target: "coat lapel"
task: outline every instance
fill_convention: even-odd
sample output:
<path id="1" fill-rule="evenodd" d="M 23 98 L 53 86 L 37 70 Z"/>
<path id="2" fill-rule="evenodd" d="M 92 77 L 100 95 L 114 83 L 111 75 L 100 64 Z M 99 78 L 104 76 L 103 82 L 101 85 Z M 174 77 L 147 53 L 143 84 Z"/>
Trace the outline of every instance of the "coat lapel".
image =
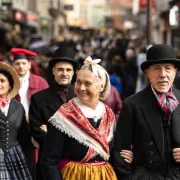
<path id="1" fill-rule="evenodd" d="M 8 113 L 7 117 L 10 118 L 11 115 L 16 111 L 16 107 L 14 103 L 14 102 L 13 98 L 10 102 Z"/>
<path id="2" fill-rule="evenodd" d="M 48 91 L 46 99 L 47 105 L 46 103 L 47 108 L 51 109 L 54 113 L 55 112 L 59 109 L 62 104 L 64 104 L 64 103 L 61 99 L 56 89 L 52 87 L 50 88 L 49 89 L 49 93 Z M 75 97 L 74 88 L 73 86 L 70 86 L 68 93 L 67 102 L 74 97 Z"/>
<path id="3" fill-rule="evenodd" d="M 74 86 L 70 86 L 68 93 L 67 102 L 69 102 L 69 100 L 70 100 L 76 96 L 74 90 Z"/>
<path id="4" fill-rule="evenodd" d="M 144 97 L 147 97 L 145 101 L 145 103 L 142 107 L 143 115 L 144 113 L 145 119 L 146 119 L 151 131 L 153 136 L 155 140 L 155 142 L 158 148 L 160 154 L 163 158 L 163 132 L 162 127 L 161 116 L 156 105 L 157 104 L 156 99 L 152 91 L 150 86 L 145 93 L 146 93 Z"/>
<path id="5" fill-rule="evenodd" d="M 57 91 L 53 88 L 49 88 L 49 92 L 47 94 L 46 99 L 47 105 L 46 103 L 47 108 L 53 110 L 51 111 L 55 112 L 59 109 L 60 105 L 64 102 L 61 102 L 61 100 L 59 96 L 58 95 Z"/>

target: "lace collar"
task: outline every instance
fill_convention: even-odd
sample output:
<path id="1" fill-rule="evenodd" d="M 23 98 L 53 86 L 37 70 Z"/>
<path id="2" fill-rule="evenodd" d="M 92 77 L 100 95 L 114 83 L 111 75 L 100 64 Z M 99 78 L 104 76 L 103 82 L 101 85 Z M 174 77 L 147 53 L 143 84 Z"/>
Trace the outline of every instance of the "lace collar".
<path id="1" fill-rule="evenodd" d="M 75 102 L 81 110 L 86 118 L 90 118 L 99 119 L 102 117 L 105 110 L 105 108 L 104 104 L 100 101 L 99 101 L 95 110 L 82 104 L 78 98 L 75 98 Z"/>

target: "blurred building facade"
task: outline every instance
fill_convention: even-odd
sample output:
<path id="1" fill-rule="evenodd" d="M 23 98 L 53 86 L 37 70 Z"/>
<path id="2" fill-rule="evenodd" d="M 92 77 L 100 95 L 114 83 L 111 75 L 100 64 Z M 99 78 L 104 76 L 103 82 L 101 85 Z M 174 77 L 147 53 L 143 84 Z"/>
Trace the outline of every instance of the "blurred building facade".
<path id="1" fill-rule="evenodd" d="M 77 1 L 71 0 L 64 0 L 65 13 L 67 17 L 67 23 L 69 26 L 78 27 L 85 28 L 83 29 L 90 28 L 94 28 L 98 26 L 98 24 L 100 24 L 104 18 L 105 14 L 107 13 L 106 8 L 106 0 L 75 0 Z"/>
<path id="2" fill-rule="evenodd" d="M 127 29 L 134 28 L 134 18 L 132 13 L 133 1 L 134 0 L 107 0 L 107 2 L 110 12 L 110 17 L 111 17 L 113 22 L 113 26 L 117 29 L 125 30 Z"/>
<path id="3" fill-rule="evenodd" d="M 0 3 L 0 8 L 2 13 L 0 15 L 1 25 L 5 26 L 9 34 L 8 34 L 7 38 L 9 41 L 13 40 L 12 42 L 12 46 L 14 42 L 15 46 L 16 45 L 22 44 L 22 40 L 26 40 L 23 38 L 27 37 L 31 37 L 32 35 L 37 33 L 39 24 L 38 23 L 38 15 L 36 9 L 36 1 L 34 0 L 11 0 L 7 1 L 5 0 L 1 0 Z"/>
<path id="4" fill-rule="evenodd" d="M 173 45 L 177 50 L 179 46 L 180 48 L 180 17 L 180 1 L 178 0 L 151 0 L 151 28 L 150 26 L 151 32 L 151 43 L 164 43 Z M 133 9 L 134 15 L 138 16 L 139 20 L 140 28 L 147 28 L 147 1 L 145 0 L 134 0 L 133 5 Z"/>
<path id="5" fill-rule="evenodd" d="M 37 0 L 37 10 L 39 14 L 39 22 L 40 28 L 39 26 L 40 32 L 45 40 L 56 39 L 60 38 L 60 37 L 65 35 L 67 31 L 66 15 L 64 13 L 64 1 L 62 0 Z"/>
<path id="6" fill-rule="evenodd" d="M 147 0 L 7 0 L 0 0 L 0 30 L 2 35 L 6 31 L 13 31 L 12 36 L 17 33 L 24 37 L 30 38 L 38 34 L 45 40 L 49 41 L 52 39 L 61 39 L 67 35 L 69 28 L 74 27 L 82 29 L 88 29 L 105 28 L 109 27 L 125 31 L 128 29 L 137 29 L 139 34 L 136 36 L 141 36 L 146 31 L 147 25 L 147 18 L 146 14 L 147 6 Z M 164 43 L 173 44 L 176 48 L 180 47 L 179 42 L 180 30 L 179 28 L 180 0 L 151 0 L 152 4 L 151 9 L 151 43 Z"/>
<path id="7" fill-rule="evenodd" d="M 180 57 L 180 0 L 171 0 L 170 3 L 169 21 L 171 32 L 171 42 L 174 47 L 175 48 L 177 52 L 177 56 Z"/>
<path id="8" fill-rule="evenodd" d="M 0 0 L 0 20 L 6 23 L 7 23 L 8 28 L 12 31 L 14 30 L 24 36 L 32 36 L 36 34 L 37 35 L 42 36 L 43 39 L 48 41 L 54 38 L 58 38 L 61 34 L 61 36 L 65 34 L 67 29 L 66 20 L 66 16 L 64 13 L 64 5 L 63 0 L 10 0 L 8 1 L 4 0 Z"/>

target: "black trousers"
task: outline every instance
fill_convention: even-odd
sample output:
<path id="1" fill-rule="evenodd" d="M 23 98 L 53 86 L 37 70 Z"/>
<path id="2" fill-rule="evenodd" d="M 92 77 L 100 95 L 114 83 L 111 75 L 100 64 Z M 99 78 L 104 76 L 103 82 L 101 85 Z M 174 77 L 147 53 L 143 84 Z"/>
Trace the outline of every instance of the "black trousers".
<path id="1" fill-rule="evenodd" d="M 136 168 L 133 173 L 132 178 L 132 180 L 180 180 L 180 167 L 173 167 L 163 168 L 159 168 L 154 170 L 146 168 L 142 166 L 139 166 L 141 167 Z"/>
<path id="2" fill-rule="evenodd" d="M 35 156 L 34 149 L 29 149 L 27 153 L 26 151 L 27 165 L 32 176 L 33 180 L 36 180 L 36 169 Z"/>

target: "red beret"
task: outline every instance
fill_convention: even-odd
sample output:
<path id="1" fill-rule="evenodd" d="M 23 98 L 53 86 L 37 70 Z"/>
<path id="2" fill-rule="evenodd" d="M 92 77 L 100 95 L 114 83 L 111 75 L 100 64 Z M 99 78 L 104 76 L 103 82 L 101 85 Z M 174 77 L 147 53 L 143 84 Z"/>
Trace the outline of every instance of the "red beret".
<path id="1" fill-rule="evenodd" d="M 35 52 L 30 51 L 26 49 L 18 48 L 12 48 L 10 51 L 14 57 L 14 61 L 18 59 L 25 59 L 29 60 L 37 55 Z"/>

